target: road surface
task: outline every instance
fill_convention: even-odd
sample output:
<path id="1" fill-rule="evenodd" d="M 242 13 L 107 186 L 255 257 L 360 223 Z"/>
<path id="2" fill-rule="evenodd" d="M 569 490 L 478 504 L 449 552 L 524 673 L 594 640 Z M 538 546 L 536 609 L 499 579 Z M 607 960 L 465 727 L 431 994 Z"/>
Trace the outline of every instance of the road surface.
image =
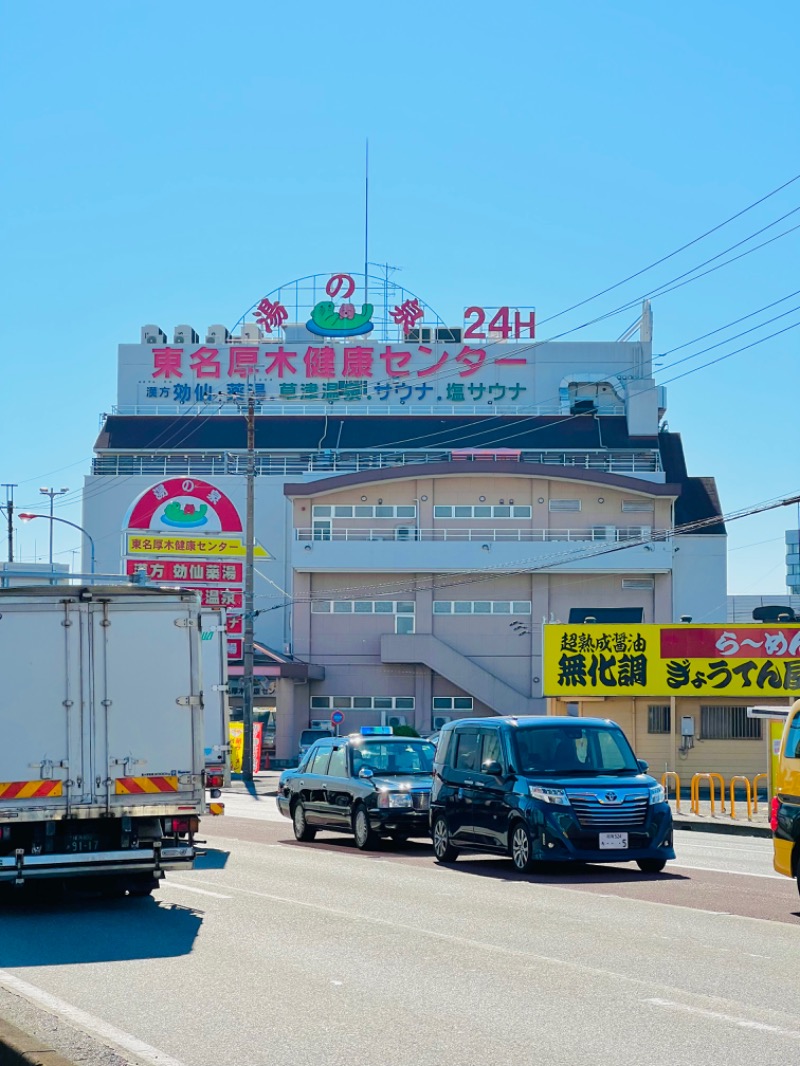
<path id="1" fill-rule="evenodd" d="M 599 1061 L 663 1065 L 800 1061 L 800 1006 L 794 993 L 800 936 L 800 898 L 793 882 L 772 873 L 770 840 L 689 832 L 677 833 L 677 859 L 663 875 L 645 876 L 634 867 L 587 867 L 526 876 L 516 874 L 508 860 L 463 856 L 451 867 L 437 866 L 425 841 L 360 854 L 348 838 L 323 833 L 312 844 L 298 844 L 269 797 L 226 794 L 226 817 L 204 821 L 208 850 L 194 872 L 171 876 L 150 900 L 17 901 L 0 913 L 0 1014 L 36 1033 L 50 1032 L 88 1066 L 145 1063 L 149 1066 L 255 1066 L 284 1062 L 299 1066 L 460 1066 L 490 1058 L 494 1065 L 536 1061 L 548 1066 L 595 1064 Z"/>

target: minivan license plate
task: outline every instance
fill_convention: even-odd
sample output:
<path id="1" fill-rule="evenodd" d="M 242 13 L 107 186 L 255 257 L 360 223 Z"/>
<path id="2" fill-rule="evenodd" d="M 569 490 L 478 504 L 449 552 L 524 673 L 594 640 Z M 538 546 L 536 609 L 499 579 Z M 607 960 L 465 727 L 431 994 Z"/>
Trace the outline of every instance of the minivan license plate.
<path id="1" fill-rule="evenodd" d="M 599 848 L 602 850 L 622 850 L 628 848 L 628 832 L 616 832 L 614 833 L 599 833 Z"/>

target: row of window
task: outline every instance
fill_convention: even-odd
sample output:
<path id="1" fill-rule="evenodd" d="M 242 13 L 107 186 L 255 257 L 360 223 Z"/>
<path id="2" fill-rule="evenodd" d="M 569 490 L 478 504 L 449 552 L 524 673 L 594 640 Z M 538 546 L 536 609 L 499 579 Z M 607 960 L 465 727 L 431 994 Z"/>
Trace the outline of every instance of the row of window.
<path id="1" fill-rule="evenodd" d="M 759 740 L 762 736 L 762 720 L 747 718 L 747 707 L 701 705 L 699 739 L 704 740 Z M 665 705 L 649 705 L 648 710 L 648 734 L 669 734 L 671 730 L 671 705 Z"/>
<path id="2" fill-rule="evenodd" d="M 326 709 L 331 710 L 339 709 L 368 710 L 415 710 L 415 697 L 345 696 L 312 696 L 310 702 L 311 710 L 318 710 Z"/>
<path id="3" fill-rule="evenodd" d="M 506 615 L 515 614 L 528 615 L 532 613 L 531 601 L 437 601 L 433 603 L 433 614 L 478 615 L 501 614 Z"/>
<path id="4" fill-rule="evenodd" d="M 383 601 L 361 600 L 313 600 L 311 604 L 312 613 L 361 614 L 413 614 L 415 610 L 415 601 Z"/>
<path id="5" fill-rule="evenodd" d="M 363 505 L 312 505 L 312 518 L 417 518 L 417 505 Z M 532 507 L 523 505 L 502 505 L 434 505 L 433 512 L 435 518 L 473 518 L 477 519 L 496 518 L 532 518 Z M 582 500 L 550 499 L 547 508 L 552 512 L 579 512 L 582 508 Z M 648 500 L 622 500 L 621 512 L 654 512 L 653 502 Z"/>

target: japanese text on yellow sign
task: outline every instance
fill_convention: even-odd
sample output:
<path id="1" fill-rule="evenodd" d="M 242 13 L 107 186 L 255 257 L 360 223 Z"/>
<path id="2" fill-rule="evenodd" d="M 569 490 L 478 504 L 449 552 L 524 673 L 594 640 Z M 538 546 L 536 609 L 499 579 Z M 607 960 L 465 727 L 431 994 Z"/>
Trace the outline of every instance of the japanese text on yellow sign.
<path id="1" fill-rule="evenodd" d="M 763 625 L 606 625 L 594 624 L 544 625 L 544 695 L 575 700 L 582 696 L 730 696 L 742 697 L 800 695 L 800 626 Z"/>
<path id="2" fill-rule="evenodd" d="M 179 556 L 243 557 L 247 553 L 244 541 L 238 537 L 223 536 L 203 537 L 185 537 L 133 534 L 127 534 L 127 555 L 148 554 Z M 254 547 L 254 557 L 263 559 L 270 558 L 269 553 L 257 543 Z"/>

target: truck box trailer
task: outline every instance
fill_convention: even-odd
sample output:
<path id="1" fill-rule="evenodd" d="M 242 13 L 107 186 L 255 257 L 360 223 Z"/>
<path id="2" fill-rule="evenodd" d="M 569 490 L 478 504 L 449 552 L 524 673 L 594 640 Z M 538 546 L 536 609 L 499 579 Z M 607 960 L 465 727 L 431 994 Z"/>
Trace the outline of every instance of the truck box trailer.
<path id="1" fill-rule="evenodd" d="M 193 837 L 204 809 L 204 733 L 201 679 L 201 611 L 196 592 L 138 586 L 55 586 L 0 589 L 0 863 L 0 882 L 22 883 L 47 878 L 74 878 L 112 894 L 148 895 L 167 870 L 192 868 L 195 855 Z"/>

